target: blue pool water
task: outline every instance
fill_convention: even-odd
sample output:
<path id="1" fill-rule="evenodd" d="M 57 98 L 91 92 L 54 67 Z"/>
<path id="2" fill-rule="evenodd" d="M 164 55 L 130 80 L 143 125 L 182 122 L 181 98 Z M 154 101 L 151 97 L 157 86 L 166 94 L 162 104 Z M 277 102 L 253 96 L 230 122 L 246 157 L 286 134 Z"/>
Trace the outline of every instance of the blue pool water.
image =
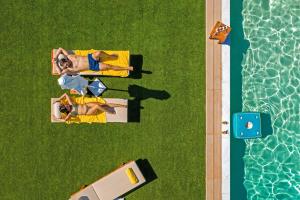
<path id="1" fill-rule="evenodd" d="M 244 0 L 242 6 L 242 20 L 244 38 L 249 42 L 249 46 L 242 58 L 241 68 L 242 78 L 241 82 L 242 98 L 242 111 L 252 111 L 269 114 L 272 130 L 272 134 L 259 139 L 253 139 L 245 140 L 245 151 L 243 157 L 244 166 L 243 179 L 243 185 L 246 191 L 247 200 L 264 200 L 287 199 L 295 200 L 300 199 L 300 0 Z"/>

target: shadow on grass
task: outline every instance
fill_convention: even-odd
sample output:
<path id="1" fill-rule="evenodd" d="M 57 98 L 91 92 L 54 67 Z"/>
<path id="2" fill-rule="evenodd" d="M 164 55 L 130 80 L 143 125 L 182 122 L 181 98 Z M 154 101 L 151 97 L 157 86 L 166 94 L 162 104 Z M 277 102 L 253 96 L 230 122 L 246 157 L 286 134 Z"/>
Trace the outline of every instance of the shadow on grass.
<path id="1" fill-rule="evenodd" d="M 149 99 L 150 98 L 160 100 L 165 100 L 169 98 L 170 98 L 170 94 L 166 91 L 164 90 L 160 90 L 148 89 L 144 87 L 136 85 L 129 85 L 128 90 L 128 94 L 129 92 L 130 97 L 134 97 L 134 99 L 143 100 Z"/>
<path id="2" fill-rule="evenodd" d="M 146 180 L 146 183 L 149 183 L 153 181 L 158 178 L 152 167 L 150 163 L 147 159 L 138 159 L 136 162 L 139 168 L 144 176 Z"/>
<path id="3" fill-rule="evenodd" d="M 140 110 L 144 108 L 141 105 L 141 101 L 137 99 L 132 99 L 134 100 L 128 100 L 128 122 L 140 122 L 140 112 L 141 114 Z"/>
<path id="4" fill-rule="evenodd" d="M 142 78 L 142 74 L 152 74 L 152 72 L 151 71 L 147 71 L 142 69 L 143 63 L 143 56 L 141 55 L 130 55 L 130 66 L 133 66 L 134 70 L 135 71 L 130 72 L 129 78 L 137 79 L 141 79 Z"/>
<path id="5" fill-rule="evenodd" d="M 129 96 L 134 98 L 133 100 L 129 100 L 128 109 L 128 121 L 131 122 L 140 122 L 140 110 L 144 108 L 142 107 L 141 106 L 141 101 L 145 100 L 150 98 L 160 100 L 165 100 L 169 98 L 170 98 L 170 94 L 167 91 L 163 90 L 159 90 L 147 89 L 147 88 L 136 85 L 129 85 L 128 90 Z"/>
<path id="6" fill-rule="evenodd" d="M 230 13 L 232 19 L 231 24 L 232 30 L 230 34 L 231 58 L 230 60 L 231 64 L 230 68 L 231 84 L 230 88 L 231 90 L 231 96 L 230 100 L 231 110 L 231 117 L 233 113 L 242 112 L 242 64 L 243 56 L 246 52 L 249 47 L 249 42 L 244 39 L 244 35 L 242 23 L 243 23 L 242 11 L 243 9 L 243 0 L 231 0 L 231 10 L 234 11 Z M 230 199 L 235 200 L 247 200 L 247 194 L 243 183 L 244 181 L 244 164 L 243 159 L 245 152 L 245 144 L 244 140 L 235 139 L 231 133 L 230 148 L 230 175 Z M 231 125 L 231 131 L 233 128 Z"/>
<path id="7" fill-rule="evenodd" d="M 132 100 L 128 100 L 128 122 L 140 122 L 140 110 L 144 108 L 141 105 L 141 101 L 152 98 L 152 99 L 163 100 L 169 99 L 171 96 L 168 92 L 164 90 L 160 90 L 150 89 L 140 86 L 136 85 L 129 85 L 127 90 L 115 89 L 109 88 L 109 90 L 119 91 L 124 92 L 128 92 L 130 97 L 134 97 L 133 98 Z"/>

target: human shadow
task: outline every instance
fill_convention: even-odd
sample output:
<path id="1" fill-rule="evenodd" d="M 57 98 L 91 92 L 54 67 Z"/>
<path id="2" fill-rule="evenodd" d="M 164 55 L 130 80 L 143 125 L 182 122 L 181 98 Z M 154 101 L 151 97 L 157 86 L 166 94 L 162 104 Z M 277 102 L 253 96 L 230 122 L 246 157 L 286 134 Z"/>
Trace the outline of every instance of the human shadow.
<path id="1" fill-rule="evenodd" d="M 132 73 L 131 71 L 129 77 L 135 79 L 141 79 L 142 77 L 143 72 L 145 74 L 152 74 L 152 72 L 150 71 L 144 70 L 142 69 L 143 63 L 143 56 L 141 55 L 130 55 L 130 66 L 133 66 L 134 71 L 133 69 Z"/>
<path id="2" fill-rule="evenodd" d="M 149 89 L 141 86 L 135 85 L 129 85 L 128 90 L 128 94 L 129 92 L 130 97 L 134 97 L 134 99 L 143 100 L 145 100 L 151 98 L 161 100 L 165 100 L 169 98 L 170 98 L 171 95 L 166 91 L 165 90 L 161 90 Z"/>
<path id="3" fill-rule="evenodd" d="M 132 190 L 121 196 L 121 197 L 125 198 L 124 197 L 147 184 L 148 184 L 158 178 L 152 167 L 150 163 L 147 159 L 139 159 L 135 161 L 138 167 L 143 175 L 145 179 L 145 182 L 136 188 Z"/>
<path id="4" fill-rule="evenodd" d="M 269 135 L 273 134 L 273 130 L 271 121 L 271 117 L 269 113 L 260 113 L 261 119 L 261 130 L 262 136 L 263 138 L 268 136 Z"/>
<path id="5" fill-rule="evenodd" d="M 160 90 L 150 89 L 140 86 L 133 84 L 135 85 L 129 85 L 127 90 L 118 89 L 108 88 L 108 90 L 111 90 L 123 92 L 128 92 L 129 96 L 133 98 L 129 100 L 128 101 L 128 122 L 140 122 L 140 110 L 145 108 L 141 106 L 141 101 L 148 99 L 165 100 L 170 98 L 172 96 L 165 90 Z"/>
<path id="6" fill-rule="evenodd" d="M 231 8 L 229 8 L 235 12 L 230 12 L 230 18 L 235 20 L 231 20 L 231 25 L 232 29 L 230 35 L 230 50 L 231 56 L 230 60 L 231 64 L 230 71 L 231 83 L 230 90 L 231 96 L 230 100 L 231 110 L 231 117 L 235 113 L 242 111 L 242 66 L 243 56 L 247 51 L 249 47 L 249 42 L 245 40 L 242 23 L 243 23 L 242 11 L 243 9 L 243 0 L 231 0 Z M 232 200 L 247 200 L 247 194 L 243 183 L 244 181 L 244 164 L 243 159 L 245 152 L 245 144 L 244 140 L 235 139 L 231 133 L 230 146 L 230 162 L 233 163 L 230 167 L 231 178 L 230 183 L 230 194 Z M 231 125 L 231 131 L 233 128 Z"/>
<path id="7" fill-rule="evenodd" d="M 144 108 L 141 105 L 141 101 L 145 100 L 150 98 L 160 100 L 165 100 L 169 98 L 170 98 L 171 95 L 166 91 L 164 90 L 159 90 L 149 89 L 141 86 L 135 85 L 129 85 L 128 88 L 128 92 L 130 97 L 133 97 L 133 100 L 129 100 L 128 103 L 128 121 L 131 122 L 140 122 L 140 110 Z"/>

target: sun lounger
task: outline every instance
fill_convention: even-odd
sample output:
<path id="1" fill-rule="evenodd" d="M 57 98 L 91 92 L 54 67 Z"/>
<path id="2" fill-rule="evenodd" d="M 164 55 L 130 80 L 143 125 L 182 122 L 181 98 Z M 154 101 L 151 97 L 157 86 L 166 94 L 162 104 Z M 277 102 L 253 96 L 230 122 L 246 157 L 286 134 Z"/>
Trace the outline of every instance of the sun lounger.
<path id="1" fill-rule="evenodd" d="M 117 107 L 113 109 L 117 112 L 113 114 L 103 112 L 99 114 L 95 115 L 78 115 L 75 117 L 71 117 L 66 123 L 70 124 L 71 123 L 103 123 L 112 122 L 127 123 L 128 119 L 127 114 L 127 107 Z M 113 103 L 117 104 L 126 105 L 128 104 L 128 101 L 125 99 L 109 98 L 104 98 L 104 99 L 97 97 L 99 98 L 93 97 L 95 98 L 81 97 L 71 97 L 74 102 L 78 104 L 82 104 L 91 102 L 108 103 Z M 51 98 L 51 122 L 55 123 L 62 122 L 55 119 L 56 116 L 56 118 L 60 118 L 61 114 L 58 109 L 58 107 L 60 103 L 58 102 L 54 104 L 53 103 L 59 98 Z"/>
<path id="2" fill-rule="evenodd" d="M 135 161 L 131 161 L 112 172 L 81 190 L 73 194 L 70 198 L 70 200 L 109 200 L 113 200 L 124 195 L 125 194 L 135 189 L 140 186 L 146 182 L 146 180 L 144 176 Z"/>
<path id="3" fill-rule="evenodd" d="M 104 50 L 106 53 L 111 54 L 116 54 L 118 55 L 118 59 L 114 60 L 110 60 L 104 61 L 104 63 L 113 65 L 120 66 L 128 67 L 129 65 L 129 60 L 130 56 L 129 51 L 116 51 Z M 88 71 L 83 71 L 78 74 L 83 75 L 95 75 L 108 76 L 127 77 L 129 76 L 129 71 L 125 70 L 119 71 L 110 70 L 100 71 L 96 71 L 86 70 Z M 68 50 L 69 53 L 81 56 L 87 56 L 87 55 L 96 51 L 98 50 L 90 49 L 92 50 Z M 52 75 L 59 75 L 56 70 L 55 65 L 55 63 L 51 63 L 52 67 Z M 58 49 L 53 49 L 51 54 L 51 58 L 53 58 L 57 50 Z"/>

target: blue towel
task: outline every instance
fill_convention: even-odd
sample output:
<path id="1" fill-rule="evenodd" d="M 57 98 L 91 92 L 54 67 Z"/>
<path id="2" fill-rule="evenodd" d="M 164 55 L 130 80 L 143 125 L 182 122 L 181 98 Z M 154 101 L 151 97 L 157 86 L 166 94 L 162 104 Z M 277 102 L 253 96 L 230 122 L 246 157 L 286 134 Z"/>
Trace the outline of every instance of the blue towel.
<path id="1" fill-rule="evenodd" d="M 88 84 L 88 80 L 85 79 L 79 75 L 75 75 L 75 76 L 64 74 L 58 80 L 58 82 L 62 89 L 73 89 L 75 90 L 82 95 L 85 95 L 87 92 L 86 87 L 87 89 Z"/>

